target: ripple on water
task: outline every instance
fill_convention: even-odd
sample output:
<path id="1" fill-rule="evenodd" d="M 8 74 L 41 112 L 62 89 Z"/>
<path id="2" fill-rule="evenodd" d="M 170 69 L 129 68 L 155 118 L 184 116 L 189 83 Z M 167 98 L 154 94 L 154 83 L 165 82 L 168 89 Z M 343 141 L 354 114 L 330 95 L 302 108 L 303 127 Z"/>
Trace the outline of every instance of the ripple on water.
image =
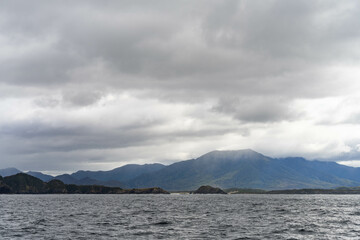
<path id="1" fill-rule="evenodd" d="M 236 239 L 352 239 L 360 235 L 360 211 L 358 207 L 359 195 L 243 195 L 212 196 L 200 195 L 0 195 L 0 239 L 7 239 L 106 239 L 146 239 L 150 238 L 217 239 L 223 238 Z"/>

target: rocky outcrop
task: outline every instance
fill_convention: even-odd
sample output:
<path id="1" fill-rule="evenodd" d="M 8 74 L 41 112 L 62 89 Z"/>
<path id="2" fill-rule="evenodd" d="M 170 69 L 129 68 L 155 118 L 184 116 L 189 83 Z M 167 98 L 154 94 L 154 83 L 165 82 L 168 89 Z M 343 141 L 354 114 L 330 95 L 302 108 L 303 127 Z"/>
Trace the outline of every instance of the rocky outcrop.
<path id="1" fill-rule="evenodd" d="M 197 190 L 192 193 L 195 194 L 228 194 L 222 190 L 223 189 L 213 187 L 211 186 L 201 186 L 201 187 L 197 189 Z"/>

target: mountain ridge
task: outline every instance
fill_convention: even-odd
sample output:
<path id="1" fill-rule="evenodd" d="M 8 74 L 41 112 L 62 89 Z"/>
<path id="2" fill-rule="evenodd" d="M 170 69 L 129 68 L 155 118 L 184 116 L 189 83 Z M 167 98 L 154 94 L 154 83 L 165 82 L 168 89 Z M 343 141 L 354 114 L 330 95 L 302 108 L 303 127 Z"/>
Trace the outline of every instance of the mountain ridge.
<path id="1" fill-rule="evenodd" d="M 334 162 L 310 161 L 300 157 L 276 158 L 269 157 L 250 149 L 237 150 L 221 151 L 217 150 L 206 153 L 195 159 L 180 161 L 174 163 L 166 166 L 161 164 L 146 164 L 142 165 L 130 164 L 107 171 L 86 171 L 82 170 L 69 174 L 65 174 L 53 177 L 69 184 L 87 185 L 92 184 L 108 186 L 113 186 L 133 188 L 143 188 L 157 186 L 171 191 L 186 190 L 194 190 L 203 185 L 209 185 L 225 189 L 230 188 L 254 188 L 270 190 L 311 188 L 334 188 L 343 186 L 348 187 L 360 186 L 360 168 L 356 168 L 342 165 Z"/>
<path id="2" fill-rule="evenodd" d="M 40 179 L 25 173 L 17 173 L 17 174 L 5 177 L 4 178 L 0 177 L 0 194 L 170 194 L 168 192 L 156 187 L 144 189 L 124 189 L 117 187 L 110 187 L 98 185 L 84 185 L 66 184 L 59 180 L 55 179 L 48 182 L 44 182 Z"/>
<path id="3" fill-rule="evenodd" d="M 155 171 L 165 167 L 165 165 L 157 163 L 151 164 L 129 164 L 107 171 L 88 171 L 80 170 L 76 172 L 69 174 L 63 174 L 55 176 L 48 175 L 37 171 L 28 171 L 24 173 L 40 179 L 45 182 L 48 182 L 54 179 L 60 180 L 66 184 L 87 185 L 101 185 L 111 187 L 124 187 L 124 184 L 122 182 L 129 180 L 138 176 L 144 173 L 147 173 Z M 0 175 L 1 177 L 3 172 L 3 177 L 10 176 L 19 173 L 23 172 L 15 168 L 6 168 L 4 169 L 0 169 Z"/>
<path id="4" fill-rule="evenodd" d="M 297 157 L 277 159 L 265 156 L 250 149 L 245 150 L 225 151 L 213 151 L 205 154 L 195 159 L 178 162 L 170 165 L 163 169 L 151 174 L 145 174 L 125 183 L 127 185 L 131 187 L 143 187 L 154 185 L 170 190 L 188 190 L 195 189 L 203 185 L 210 185 L 222 188 L 257 188 L 270 190 L 274 189 L 325 188 L 333 188 L 343 186 L 356 186 L 360 185 L 360 169 L 356 169 L 334 163 L 330 164 L 310 161 Z M 329 172 L 322 170 L 324 165 L 333 165 Z M 345 177 L 348 173 L 353 171 L 351 180 Z"/>

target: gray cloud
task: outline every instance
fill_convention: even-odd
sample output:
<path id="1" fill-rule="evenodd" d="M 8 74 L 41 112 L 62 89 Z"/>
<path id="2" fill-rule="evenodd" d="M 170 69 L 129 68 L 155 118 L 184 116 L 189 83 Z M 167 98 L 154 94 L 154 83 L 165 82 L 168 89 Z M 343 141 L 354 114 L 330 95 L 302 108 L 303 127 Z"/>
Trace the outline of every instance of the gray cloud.
<path id="1" fill-rule="evenodd" d="M 359 63 L 360 4 L 354 1 L 302 1 L 274 0 L 265 2 L 256 0 L 232 1 L 182 1 L 172 2 L 163 0 L 145 1 L 27 1 L 0 2 L 0 75 L 0 115 L 5 116 L 0 121 L 1 153 L 23 166 L 16 154 L 20 154 L 31 162 L 45 163 L 45 158 L 56 152 L 56 159 L 68 159 L 68 163 L 80 159 L 94 159 L 100 163 L 109 159 L 114 162 L 118 155 L 113 151 L 124 148 L 139 147 L 144 151 L 144 156 L 132 151 L 131 155 L 121 154 L 126 159 L 150 159 L 148 155 L 163 156 L 160 147 L 172 142 L 168 147 L 174 151 L 173 159 L 212 148 L 257 147 L 256 139 L 266 136 L 276 136 L 281 142 L 298 138 L 296 130 L 306 125 L 310 136 L 317 124 L 333 129 L 327 122 L 357 125 L 357 110 L 354 103 L 340 119 L 330 120 L 317 115 L 323 105 L 312 104 L 323 99 L 328 111 L 322 116 L 332 116 L 336 112 L 327 98 L 355 98 L 357 67 Z M 342 147 L 335 139 L 335 134 L 330 136 L 332 142 L 313 136 L 302 137 L 307 143 L 293 143 L 301 149 L 325 153 L 332 144 Z M 340 141 L 345 145 L 351 138 L 350 133 L 341 137 Z M 90 151 L 103 149 L 102 155 L 91 156 Z M 50 159 L 46 165 L 54 166 Z M 315 146 L 308 142 L 322 143 Z M 185 149 L 178 147 L 181 141 Z"/>
<path id="2" fill-rule="evenodd" d="M 8 69 L 10 83 L 48 85 L 54 83 L 63 84 L 69 80 L 69 72 L 99 59 L 109 67 L 109 71 L 119 74 L 128 74 L 133 76 L 129 82 L 126 78 L 102 79 L 105 83 L 109 81 L 122 88 L 129 88 L 141 86 L 171 90 L 171 88 L 193 90 L 205 89 L 209 91 L 220 88 L 226 92 L 235 89 L 240 93 L 267 94 L 274 92 L 267 86 L 285 86 L 277 94 L 283 93 L 292 96 L 317 96 L 325 91 L 316 91 L 316 84 L 322 85 L 325 79 L 310 79 L 328 64 L 336 62 L 343 58 L 349 59 L 349 55 L 357 58 L 358 49 L 354 49 L 359 32 L 353 23 L 357 23 L 359 9 L 354 2 L 352 11 L 341 10 L 342 5 L 334 3 L 333 5 L 316 1 L 311 3 L 304 1 L 291 2 L 285 1 L 272 1 L 266 4 L 255 1 L 229 1 L 223 2 L 209 1 L 191 6 L 188 2 L 169 5 L 159 0 L 151 7 L 140 2 L 118 4 L 111 1 L 106 4 L 91 3 L 80 1 L 69 9 L 56 3 L 44 3 L 40 9 L 34 4 L 26 6 L 34 11 L 24 11 L 23 7 L 19 8 L 21 1 L 4 7 L 5 25 L 3 34 L 22 34 L 24 39 L 42 42 L 44 39 L 51 38 L 48 48 L 38 50 L 9 62 L 3 67 Z M 291 79 L 302 74 L 298 82 Z M 189 6 L 181 11 L 179 4 Z M 315 90 L 310 86 L 309 81 L 315 85 Z M 186 10 L 192 10 L 194 15 L 189 14 Z M 81 17 L 88 14 L 94 18 Z M 18 14 L 23 14 L 24 18 L 19 18 Z M 204 8 L 201 12 L 198 5 Z"/>
<path id="3" fill-rule="evenodd" d="M 149 132 L 150 127 L 159 123 L 154 122 L 150 123 L 136 123 L 119 127 L 115 127 L 110 129 L 100 126 L 94 126 L 89 124 L 77 126 L 73 125 L 53 126 L 49 123 L 35 122 L 31 123 L 25 122 L 20 122 L 2 126 L 0 134 L 9 142 L 2 144 L 2 152 L 9 152 L 15 154 L 21 154 L 45 152 L 67 152 L 76 150 L 87 149 L 120 148 L 140 144 L 144 144 L 148 139 L 156 140 L 156 135 Z"/>
<path id="4" fill-rule="evenodd" d="M 285 120 L 294 120 L 300 117 L 301 113 L 295 110 L 290 108 L 289 104 L 286 99 L 262 98 L 254 98 L 225 98 L 219 100 L 218 104 L 212 109 L 215 111 L 231 115 L 236 119 L 245 122 L 271 122 Z"/>
<path id="5" fill-rule="evenodd" d="M 15 154 L 20 154 L 46 152 L 66 152 L 84 149 L 95 149 L 118 148 L 141 145 L 154 144 L 166 141 L 173 141 L 177 139 L 196 138 L 208 137 L 239 131 L 235 129 L 227 127 L 209 130 L 199 130 L 195 131 L 185 130 L 175 130 L 160 132 L 155 132 L 152 128 L 166 123 L 158 121 L 145 123 L 136 123 L 119 127 L 114 127 L 110 129 L 100 126 L 52 126 L 48 124 L 39 122 L 33 123 L 16 123 L 3 126 L 0 130 L 1 135 L 7 140 L 12 140 L 7 143 L 3 142 L 2 147 L 2 152 L 9 152 Z M 239 129 L 240 133 L 246 134 L 246 130 Z M 21 146 L 22 142 L 26 145 Z"/>
<path id="6" fill-rule="evenodd" d="M 83 90 L 76 90 L 74 91 L 69 91 L 64 93 L 63 95 L 63 99 L 70 104 L 77 106 L 84 106 L 91 105 L 99 101 L 103 94 L 101 92 L 92 90 L 85 91 Z"/>
<path id="7" fill-rule="evenodd" d="M 360 159 L 360 143 L 359 145 L 360 140 L 357 138 L 353 139 L 347 143 L 348 147 L 347 151 L 342 152 L 336 155 L 326 158 L 319 158 L 319 160 L 326 161 L 354 161 L 352 160 L 359 161 Z"/>
<path id="8" fill-rule="evenodd" d="M 46 162 L 45 166 L 50 165 L 54 167 L 52 161 L 57 161 L 54 159 L 48 159 L 49 156 L 61 157 L 61 155 L 66 156 L 66 159 L 62 159 L 60 163 L 53 163 L 58 166 L 62 164 L 68 167 L 75 163 L 74 167 L 79 161 L 90 162 L 96 162 L 100 158 L 107 159 L 106 151 L 110 151 L 113 149 L 125 149 L 131 147 L 141 147 L 162 145 L 172 142 L 175 144 L 180 144 L 185 141 L 196 141 L 202 138 L 209 138 L 220 135 L 237 132 L 240 134 L 247 134 L 246 129 L 238 129 L 231 126 L 227 127 L 221 126 L 214 126 L 210 129 L 159 129 L 155 129 L 171 124 L 164 119 L 151 120 L 147 121 L 142 120 L 122 125 L 115 123 L 111 123 L 111 119 L 102 125 L 84 121 L 81 125 L 76 124 L 74 120 L 67 123 L 62 122 L 61 125 L 37 120 L 33 122 L 23 121 L 3 124 L 0 129 L 0 151 L 3 157 L 1 164 L 5 166 L 12 163 L 15 159 L 25 158 L 21 166 L 43 168 L 42 164 Z M 106 152 L 101 156 L 93 157 L 85 152 L 100 151 Z M 122 163 L 132 159 L 119 159 L 112 157 L 112 161 L 116 161 Z M 28 158 L 32 160 L 26 164 Z"/>

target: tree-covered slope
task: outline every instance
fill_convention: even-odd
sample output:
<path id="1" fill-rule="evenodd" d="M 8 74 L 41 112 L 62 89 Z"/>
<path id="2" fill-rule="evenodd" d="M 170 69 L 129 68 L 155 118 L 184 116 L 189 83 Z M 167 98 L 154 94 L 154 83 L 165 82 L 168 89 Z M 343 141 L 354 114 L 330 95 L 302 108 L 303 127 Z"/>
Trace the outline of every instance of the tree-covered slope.
<path id="1" fill-rule="evenodd" d="M 346 176 L 352 172 L 354 168 L 343 166 L 335 163 L 331 164 L 324 162 L 310 161 L 300 158 L 276 159 L 270 158 L 251 150 L 230 151 L 214 151 L 206 154 L 196 159 L 174 163 L 154 173 L 144 174 L 126 183 L 129 187 L 139 187 L 158 186 L 168 190 L 189 190 L 196 189 L 202 185 L 210 185 L 225 188 L 249 188 L 272 189 L 311 188 L 333 188 L 341 186 L 356 186 L 360 185 L 360 177 L 355 173 L 348 178 Z"/>
<path id="2" fill-rule="evenodd" d="M 151 173 L 157 171 L 161 169 L 166 166 L 159 164 L 155 163 L 153 164 L 146 164 L 142 165 L 134 164 L 129 164 L 112 170 L 106 171 L 78 171 L 70 175 L 72 177 L 79 180 L 81 179 L 88 178 L 101 181 L 109 181 L 113 180 L 114 181 L 123 182 L 128 181 L 146 173 Z"/>
<path id="3" fill-rule="evenodd" d="M 37 178 L 27 174 L 23 173 L 19 173 L 15 175 L 9 176 L 4 178 L 0 177 L 0 194 L 170 194 L 167 192 L 160 188 L 155 187 L 143 189 L 124 189 L 117 187 L 111 187 L 96 185 L 85 185 L 65 184 L 61 181 L 56 179 L 52 180 L 47 183 Z"/>

